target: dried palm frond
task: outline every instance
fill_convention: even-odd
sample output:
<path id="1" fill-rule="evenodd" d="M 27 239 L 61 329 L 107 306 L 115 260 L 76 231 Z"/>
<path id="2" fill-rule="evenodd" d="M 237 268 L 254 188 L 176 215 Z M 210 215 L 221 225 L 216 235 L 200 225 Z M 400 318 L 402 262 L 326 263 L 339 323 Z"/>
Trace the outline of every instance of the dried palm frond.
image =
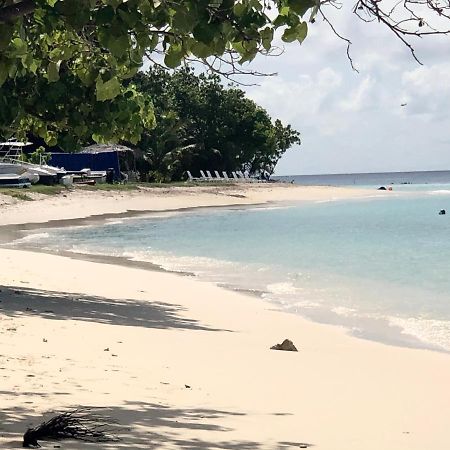
<path id="1" fill-rule="evenodd" d="M 111 433 L 115 430 L 110 426 L 113 422 L 110 418 L 104 417 L 94 414 L 90 408 L 79 408 L 71 411 L 60 413 L 36 427 L 27 429 L 23 437 L 23 447 L 40 447 L 38 440 L 50 440 L 73 439 L 81 440 L 91 442 L 112 442 L 120 440 Z"/>

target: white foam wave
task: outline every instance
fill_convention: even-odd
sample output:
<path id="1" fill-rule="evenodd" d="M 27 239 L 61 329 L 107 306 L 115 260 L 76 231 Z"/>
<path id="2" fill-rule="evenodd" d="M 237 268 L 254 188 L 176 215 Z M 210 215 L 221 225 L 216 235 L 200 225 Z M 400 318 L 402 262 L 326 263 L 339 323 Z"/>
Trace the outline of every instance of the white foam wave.
<path id="1" fill-rule="evenodd" d="M 430 191 L 429 194 L 432 195 L 450 195 L 450 190 L 440 189 L 442 190 L 438 190 Z"/>
<path id="2" fill-rule="evenodd" d="M 291 282 L 279 282 L 275 283 L 269 284 L 266 287 L 267 291 L 271 294 L 280 295 L 287 295 L 296 294 L 300 289 L 294 286 L 295 285 Z"/>
<path id="3" fill-rule="evenodd" d="M 292 205 L 286 205 L 284 206 L 276 206 L 258 207 L 251 210 L 262 210 L 267 211 L 276 210 L 280 210 L 291 209 L 295 207 Z"/>
<path id="4" fill-rule="evenodd" d="M 213 259 L 213 258 L 194 256 L 176 256 L 169 253 L 148 251 L 130 251 L 122 253 L 124 254 L 122 255 L 136 261 L 144 261 L 159 265 L 160 266 L 167 270 L 179 272 L 189 271 L 198 275 L 214 272 L 218 270 L 231 269 L 236 268 L 236 264 L 228 261 Z"/>
<path id="5" fill-rule="evenodd" d="M 450 351 L 450 321 L 420 318 L 408 318 L 390 317 L 389 321 L 392 325 L 400 327 L 402 329 L 402 333 L 414 336 L 415 337 L 422 341 L 441 348 L 447 351 Z"/>
<path id="6" fill-rule="evenodd" d="M 357 313 L 357 311 L 353 308 L 346 307 L 342 306 L 336 306 L 338 307 L 331 308 L 331 311 L 339 315 L 340 316 L 348 317 L 352 317 L 356 315 Z"/>
<path id="7" fill-rule="evenodd" d="M 45 232 L 40 232 L 42 233 L 35 233 L 27 235 L 14 241 L 14 243 L 22 243 L 36 241 L 45 239 L 49 237 L 49 233 Z"/>

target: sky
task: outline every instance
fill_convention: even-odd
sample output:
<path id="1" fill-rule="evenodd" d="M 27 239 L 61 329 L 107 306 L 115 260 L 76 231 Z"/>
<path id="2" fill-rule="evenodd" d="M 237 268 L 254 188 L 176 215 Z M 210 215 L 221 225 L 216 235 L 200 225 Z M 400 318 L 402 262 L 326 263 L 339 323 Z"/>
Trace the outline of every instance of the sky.
<path id="1" fill-rule="evenodd" d="M 338 32 L 352 41 L 351 54 L 359 73 L 353 71 L 346 56 L 346 44 L 337 38 L 321 19 L 310 25 L 308 38 L 301 45 L 297 43 L 285 44 L 285 52 L 279 57 L 259 57 L 248 67 L 266 72 L 277 72 L 278 76 L 255 79 L 259 85 L 244 88 L 250 98 L 268 110 L 273 119 L 278 118 L 301 132 L 302 144 L 289 150 L 278 163 L 275 173 L 280 175 L 430 170 L 445 170 L 450 168 L 450 38 L 437 36 L 413 41 L 417 55 L 424 65 L 419 65 L 412 57 L 408 49 L 383 25 L 376 23 L 364 23 L 351 13 L 347 4 L 341 11 L 330 8 L 329 15 Z"/>

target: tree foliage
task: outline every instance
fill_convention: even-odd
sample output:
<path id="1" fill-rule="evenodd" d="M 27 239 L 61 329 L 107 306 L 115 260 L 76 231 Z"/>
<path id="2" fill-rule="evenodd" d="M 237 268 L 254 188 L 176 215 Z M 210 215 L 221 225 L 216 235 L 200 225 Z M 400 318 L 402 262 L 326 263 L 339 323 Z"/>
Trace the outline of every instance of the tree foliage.
<path id="1" fill-rule="evenodd" d="M 126 81 L 137 73 L 145 59 L 172 69 L 191 59 L 201 60 L 211 69 L 226 75 L 242 72 L 242 65 L 253 60 L 259 53 L 266 54 L 271 52 L 276 31 L 285 43 L 302 42 L 307 35 L 309 26 L 318 14 L 337 32 L 324 13 L 325 6 L 339 6 L 335 0 L 0 0 L 0 134 L 5 137 L 15 134 L 19 137 L 30 131 L 42 137 L 50 145 L 57 143 L 68 149 L 91 139 L 100 142 L 125 139 L 136 143 L 144 129 L 154 126 L 154 117 L 150 99 L 139 93 Z M 447 0 L 410 0 L 384 5 L 378 0 L 357 0 L 354 11 L 362 20 L 382 22 L 413 51 L 410 37 L 449 33 L 450 7 Z"/>
<path id="2" fill-rule="evenodd" d="M 171 74 L 161 68 L 155 68 L 146 74 L 140 73 L 133 79 L 133 83 L 144 93 L 154 98 L 155 113 L 159 119 L 155 129 L 145 133 L 139 146 L 145 153 L 150 163 L 154 179 L 173 180 L 182 178 L 186 169 L 196 173 L 201 169 L 225 171 L 246 170 L 252 173 L 272 172 L 281 155 L 293 145 L 300 142 L 299 133 L 288 126 L 284 127 L 278 119 L 273 123 L 267 112 L 245 96 L 243 91 L 234 87 L 224 88 L 217 75 L 196 74 L 190 69 L 180 69 Z"/>
<path id="3" fill-rule="evenodd" d="M 135 143 L 144 129 L 154 125 L 154 116 L 149 98 L 137 93 L 131 84 L 124 85 L 124 81 L 135 75 L 146 57 L 153 59 L 158 55 L 163 64 L 171 69 L 179 66 L 184 59 L 192 56 L 204 60 L 213 55 L 222 59 L 232 54 L 232 65 L 237 54 L 239 64 L 251 61 L 258 53 L 270 51 L 276 28 L 282 28 L 285 42 L 302 41 L 307 33 L 307 22 L 302 18 L 308 9 L 314 7 L 316 0 L 48 0 L 0 0 L 0 134 L 7 135 L 30 131 L 44 138 L 49 145 L 59 143 L 66 147 L 80 143 L 91 137 L 97 142 L 126 139 Z"/>

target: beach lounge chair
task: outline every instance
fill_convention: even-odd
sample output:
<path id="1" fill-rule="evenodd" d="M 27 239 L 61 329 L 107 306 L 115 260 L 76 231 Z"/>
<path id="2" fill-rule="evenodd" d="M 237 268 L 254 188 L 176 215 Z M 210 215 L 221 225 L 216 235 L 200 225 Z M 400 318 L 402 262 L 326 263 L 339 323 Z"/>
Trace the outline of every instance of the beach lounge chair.
<path id="1" fill-rule="evenodd" d="M 239 177 L 237 175 L 235 171 L 233 171 L 232 174 L 233 178 L 235 181 L 239 181 Z"/>
<path id="2" fill-rule="evenodd" d="M 208 177 L 203 170 L 200 170 L 201 180 L 202 181 L 209 181 L 209 178 Z"/>
<path id="3" fill-rule="evenodd" d="M 228 176 L 227 172 L 225 171 L 222 172 L 223 176 L 223 179 L 226 181 L 231 181 L 229 177 Z"/>
<path id="4" fill-rule="evenodd" d="M 222 181 L 226 180 L 225 179 L 221 177 L 218 171 L 216 169 L 214 172 L 216 178 L 215 179 Z"/>
<path id="5" fill-rule="evenodd" d="M 242 172 L 243 171 L 237 171 L 236 173 L 240 180 L 246 182 L 251 181 L 251 180 L 246 178 Z"/>
<path id="6" fill-rule="evenodd" d="M 244 173 L 243 174 L 245 179 L 250 182 L 258 182 L 261 181 L 256 178 L 250 177 L 250 175 L 248 171 L 244 171 Z"/>
<path id="7" fill-rule="evenodd" d="M 210 171 L 208 170 L 206 170 L 206 174 L 209 181 L 210 181 L 214 180 L 213 176 L 212 176 Z"/>
<path id="8" fill-rule="evenodd" d="M 201 181 L 202 179 L 197 177 L 193 177 L 190 171 L 186 171 L 186 172 L 188 176 L 188 178 L 190 182 Z"/>

